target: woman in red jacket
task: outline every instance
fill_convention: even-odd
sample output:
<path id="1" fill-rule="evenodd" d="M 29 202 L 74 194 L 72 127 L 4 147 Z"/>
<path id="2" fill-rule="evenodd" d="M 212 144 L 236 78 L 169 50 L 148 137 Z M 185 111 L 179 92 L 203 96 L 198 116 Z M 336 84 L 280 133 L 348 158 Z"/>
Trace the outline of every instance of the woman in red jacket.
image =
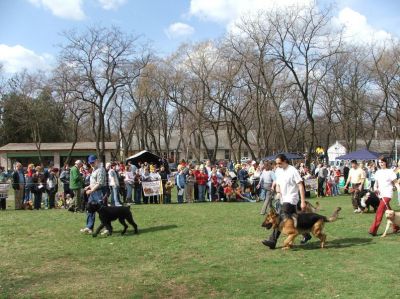
<path id="1" fill-rule="evenodd" d="M 199 173 L 196 176 L 196 180 L 198 188 L 198 201 L 205 201 L 205 195 L 206 185 L 208 181 L 208 175 L 206 172 L 204 167 L 202 168 L 201 168 Z"/>

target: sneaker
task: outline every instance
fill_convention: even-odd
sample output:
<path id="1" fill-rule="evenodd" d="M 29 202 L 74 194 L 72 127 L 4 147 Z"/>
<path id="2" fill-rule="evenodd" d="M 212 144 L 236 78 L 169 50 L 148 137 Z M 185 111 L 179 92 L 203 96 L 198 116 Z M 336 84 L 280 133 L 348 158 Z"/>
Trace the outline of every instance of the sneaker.
<path id="1" fill-rule="evenodd" d="M 354 213 L 359 213 L 362 211 L 360 210 L 362 209 L 358 208 L 354 210 Z"/>
<path id="2" fill-rule="evenodd" d="M 90 234 L 92 233 L 92 230 L 88 228 L 84 228 L 80 230 L 81 233 L 85 233 Z"/>
<path id="3" fill-rule="evenodd" d="M 300 242 L 302 244 L 306 244 L 310 239 L 311 241 L 312 236 L 311 238 L 311 235 L 307 234 L 309 235 L 307 235 L 304 237 L 303 238 Z"/>
<path id="4" fill-rule="evenodd" d="M 106 229 L 102 231 L 101 234 L 102 235 L 108 235 L 109 233 L 110 232 Z"/>
<path id="5" fill-rule="evenodd" d="M 270 248 L 271 250 L 276 248 L 276 243 L 272 242 L 274 241 L 267 240 L 263 240 L 262 243 L 264 245 Z"/>

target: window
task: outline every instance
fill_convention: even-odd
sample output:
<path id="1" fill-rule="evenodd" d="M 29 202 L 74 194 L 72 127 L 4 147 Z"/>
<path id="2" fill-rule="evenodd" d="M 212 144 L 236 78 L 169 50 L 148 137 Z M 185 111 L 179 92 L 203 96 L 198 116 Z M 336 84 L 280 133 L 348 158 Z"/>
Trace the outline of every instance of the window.
<path id="1" fill-rule="evenodd" d="M 246 157 L 248 157 L 248 151 L 247 150 L 243 152 L 243 156 Z"/>
<path id="2" fill-rule="evenodd" d="M 208 157 L 207 152 L 203 152 L 203 159 L 208 159 Z"/>
<path id="3" fill-rule="evenodd" d="M 193 153 L 189 151 L 188 154 L 188 159 L 191 160 L 193 159 Z"/>
<path id="4" fill-rule="evenodd" d="M 230 150 L 225 150 L 224 157 L 224 159 L 229 160 L 230 158 Z"/>

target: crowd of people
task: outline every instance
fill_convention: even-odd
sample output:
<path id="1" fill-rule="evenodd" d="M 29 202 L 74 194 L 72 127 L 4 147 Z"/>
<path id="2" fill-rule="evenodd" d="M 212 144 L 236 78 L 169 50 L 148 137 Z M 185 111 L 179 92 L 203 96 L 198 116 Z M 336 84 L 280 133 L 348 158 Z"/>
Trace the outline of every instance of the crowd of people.
<path id="1" fill-rule="evenodd" d="M 104 165 L 106 180 L 103 191 L 107 196 L 110 205 L 117 206 L 125 204 L 154 204 L 161 203 L 168 204 L 175 200 L 178 204 L 211 201 L 238 201 L 248 202 L 265 201 L 261 213 L 264 214 L 271 203 L 272 187 L 275 177 L 277 166 L 275 161 L 263 161 L 259 163 L 255 161 L 235 164 L 231 161 L 225 165 L 212 165 L 210 161 L 200 164 L 187 163 L 181 160 L 176 172 L 170 172 L 163 165 L 159 166 L 144 162 L 136 165 L 119 162 L 108 162 Z M 70 207 L 74 212 L 84 211 L 88 198 L 82 190 L 89 185 L 92 168 L 88 162 L 77 159 L 72 167 L 66 163 L 61 170 L 55 167 L 44 168 L 42 164 L 38 166 L 30 164 L 25 167 L 17 161 L 12 177 L 12 186 L 15 191 L 15 209 L 39 208 L 50 209 L 57 207 Z M 295 166 L 303 180 L 316 178 L 318 187 L 316 191 L 317 197 L 330 196 L 336 196 L 340 194 L 339 184 L 342 179 L 342 186 L 351 182 L 355 186 L 373 190 L 375 182 L 375 175 L 378 168 L 372 160 L 367 163 L 351 163 L 351 167 L 346 163 L 342 170 L 337 167 L 328 167 L 323 163 L 312 163 L 307 168 L 302 162 Z M 142 182 L 161 181 L 160 195 L 146 196 L 143 191 Z M 359 188 L 353 186 L 353 205 L 355 212 L 360 212 L 358 202 Z M 0 168 L 0 183 L 7 180 L 4 169 Z M 2 190 L 0 184 L 0 199 L 6 197 L 6 191 Z M 63 185 L 62 192 L 58 192 L 59 183 Z M 354 173 L 357 168 L 359 173 L 356 180 Z M 310 195 L 310 190 L 306 190 L 306 197 Z M 2 199 L 0 207 L 6 207 Z M 344 193 L 348 193 L 347 187 L 343 189 Z M 176 198 L 172 198 L 172 193 L 176 193 Z"/>
<path id="2" fill-rule="evenodd" d="M 311 195 L 305 186 L 305 181 L 313 178 L 317 180 L 316 196 L 339 196 L 339 182 L 343 176 L 343 193 L 350 193 L 355 214 L 360 212 L 360 195 L 363 190 L 371 190 L 378 193 L 381 199 L 374 222 L 368 232 L 375 236 L 385 210 L 390 208 L 389 202 L 393 196 L 393 188 L 399 190 L 400 163 L 391 169 L 385 156 L 379 159 L 378 166 L 372 161 L 360 164 L 355 160 L 351 161 L 351 165 L 345 164 L 342 170 L 336 167 L 328 167 L 324 164 L 311 163 L 309 168 L 302 163 L 292 166 L 283 154 L 274 161 L 251 162 L 234 164 L 231 160 L 227 165 L 212 165 L 210 161 L 197 165 L 183 161 L 178 166 L 176 172 L 170 172 L 163 165 L 159 166 L 144 162 L 136 165 L 119 162 L 109 162 L 104 165 L 92 154 L 86 161 L 76 160 L 72 168 L 67 164 L 60 170 L 55 167 L 45 168 L 41 165 L 37 166 L 30 164 L 25 168 L 18 161 L 10 179 L 0 166 L 0 209 L 6 209 L 7 183 L 11 178 L 12 187 L 15 191 L 15 209 L 51 209 L 57 207 L 64 207 L 74 212 L 83 212 L 88 201 L 96 201 L 106 205 L 117 206 L 128 204 L 155 204 L 159 203 L 170 204 L 172 200 L 173 188 L 176 188 L 176 200 L 177 204 L 199 202 L 231 201 L 248 202 L 264 201 L 260 213 L 265 216 L 278 193 L 280 198 L 275 208 L 287 214 L 295 213 L 294 205 L 303 204 L 303 199 Z M 160 181 L 160 192 L 156 195 L 146 196 L 143 190 L 142 183 Z M 81 232 L 92 232 L 95 215 L 88 213 L 86 225 Z M 263 244 L 273 248 L 280 233 L 276 232 Z M 59 184 L 64 186 L 59 193 Z M 394 226 L 394 231 L 400 229 Z M 304 236 L 306 241 L 309 236 Z"/>

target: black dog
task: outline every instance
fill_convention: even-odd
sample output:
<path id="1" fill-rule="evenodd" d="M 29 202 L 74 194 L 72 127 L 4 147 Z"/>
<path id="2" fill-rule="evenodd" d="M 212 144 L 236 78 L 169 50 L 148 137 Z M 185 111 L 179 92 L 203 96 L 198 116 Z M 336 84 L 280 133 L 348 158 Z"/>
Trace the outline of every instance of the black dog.
<path id="1" fill-rule="evenodd" d="M 374 210 L 375 214 L 379 205 L 380 201 L 380 200 L 376 194 L 374 192 L 366 190 L 363 190 L 360 194 L 360 207 L 363 211 L 366 207 L 367 208 L 369 213 L 370 209 L 370 206 L 372 206 Z"/>
<path id="2" fill-rule="evenodd" d="M 102 205 L 98 203 L 90 202 L 87 206 L 87 211 L 93 213 L 98 212 L 101 224 L 96 230 L 93 234 L 93 237 L 96 237 L 101 230 L 105 227 L 108 231 L 108 235 L 112 235 L 112 229 L 111 222 L 117 219 L 124 227 L 123 231 L 121 232 L 122 236 L 126 231 L 128 227 L 125 220 L 132 225 L 136 234 L 138 233 L 138 229 L 137 225 L 134 221 L 132 214 L 129 207 L 123 207 L 125 206 L 117 207 L 111 207 Z"/>

